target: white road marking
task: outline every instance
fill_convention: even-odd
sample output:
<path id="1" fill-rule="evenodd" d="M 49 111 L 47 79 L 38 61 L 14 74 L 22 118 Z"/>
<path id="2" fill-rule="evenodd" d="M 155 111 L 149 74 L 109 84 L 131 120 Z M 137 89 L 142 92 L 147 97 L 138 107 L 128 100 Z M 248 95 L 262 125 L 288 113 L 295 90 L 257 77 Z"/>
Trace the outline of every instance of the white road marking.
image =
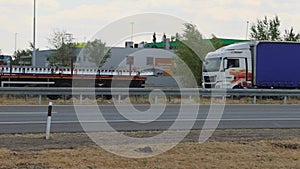
<path id="1" fill-rule="evenodd" d="M 46 116 L 48 112 L 46 111 L 44 112 L 0 112 L 0 115 L 27 115 L 42 114 L 46 114 Z M 57 112 L 52 112 L 52 114 L 55 114 L 59 112 Z"/>
<path id="2" fill-rule="evenodd" d="M 138 120 L 134 121 L 122 120 L 112 120 L 108 121 L 102 120 L 91 120 L 81 121 L 81 123 L 108 123 L 127 122 L 173 122 L 175 121 L 172 119 L 163 119 L 159 120 L 155 120 L 153 121 L 147 120 Z M 219 121 L 300 121 L 300 118 L 262 118 L 260 119 L 222 119 Z M 33 121 L 7 122 L 0 122 L 0 125 L 9 124 L 44 124 L 46 123 L 46 119 L 45 121 Z M 177 119 L 175 120 L 176 122 L 195 121 L 207 121 L 205 120 L 211 121 L 215 121 L 219 119 L 178 119 Z M 57 124 L 78 123 L 80 122 L 78 121 L 52 121 L 52 123 Z"/>

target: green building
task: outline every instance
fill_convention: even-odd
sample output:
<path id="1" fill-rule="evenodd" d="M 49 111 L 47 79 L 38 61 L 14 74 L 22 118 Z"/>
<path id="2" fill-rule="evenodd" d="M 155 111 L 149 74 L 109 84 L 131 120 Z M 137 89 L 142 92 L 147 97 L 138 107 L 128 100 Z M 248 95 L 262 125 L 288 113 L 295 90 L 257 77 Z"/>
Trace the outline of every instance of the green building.
<path id="1" fill-rule="evenodd" d="M 219 38 L 216 39 L 219 40 L 222 45 L 222 46 L 226 46 L 232 44 L 242 42 L 246 42 L 250 40 L 235 39 Z M 145 46 L 145 48 L 163 48 L 161 49 L 165 48 L 165 43 L 163 42 L 157 42 L 155 43 L 147 43 Z M 175 49 L 180 45 L 180 41 L 170 41 L 169 44 L 170 45 L 170 49 Z M 213 39 L 206 39 L 204 40 L 211 43 Z"/>

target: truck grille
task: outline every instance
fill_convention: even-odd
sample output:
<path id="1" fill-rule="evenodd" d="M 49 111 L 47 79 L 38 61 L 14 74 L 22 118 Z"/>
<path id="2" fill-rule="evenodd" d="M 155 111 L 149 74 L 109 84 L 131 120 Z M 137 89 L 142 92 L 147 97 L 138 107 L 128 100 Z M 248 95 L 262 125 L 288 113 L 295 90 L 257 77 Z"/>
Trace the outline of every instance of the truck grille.
<path id="1" fill-rule="evenodd" d="M 215 88 L 215 84 L 205 84 L 205 88 Z"/>
<path id="2" fill-rule="evenodd" d="M 216 82 L 216 76 L 204 76 L 204 80 L 206 83 L 215 82 Z"/>

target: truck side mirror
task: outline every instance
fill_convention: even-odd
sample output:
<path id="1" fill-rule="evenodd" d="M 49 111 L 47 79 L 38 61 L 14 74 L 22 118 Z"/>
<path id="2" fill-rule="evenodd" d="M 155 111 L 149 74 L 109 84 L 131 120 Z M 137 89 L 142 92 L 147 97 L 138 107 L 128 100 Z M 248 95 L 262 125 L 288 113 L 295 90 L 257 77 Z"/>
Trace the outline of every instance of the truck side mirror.
<path id="1" fill-rule="evenodd" d="M 229 60 L 225 59 L 223 61 L 223 70 L 226 70 L 228 67 L 228 61 Z"/>

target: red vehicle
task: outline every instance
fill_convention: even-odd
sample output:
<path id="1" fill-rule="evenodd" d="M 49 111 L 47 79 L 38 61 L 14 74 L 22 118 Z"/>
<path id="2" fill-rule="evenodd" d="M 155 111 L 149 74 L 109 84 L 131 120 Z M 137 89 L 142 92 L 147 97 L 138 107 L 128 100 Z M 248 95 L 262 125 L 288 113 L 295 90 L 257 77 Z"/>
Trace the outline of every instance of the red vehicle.
<path id="1" fill-rule="evenodd" d="M 11 56 L 1 55 L 0 56 L 0 66 L 10 66 L 11 62 Z"/>

